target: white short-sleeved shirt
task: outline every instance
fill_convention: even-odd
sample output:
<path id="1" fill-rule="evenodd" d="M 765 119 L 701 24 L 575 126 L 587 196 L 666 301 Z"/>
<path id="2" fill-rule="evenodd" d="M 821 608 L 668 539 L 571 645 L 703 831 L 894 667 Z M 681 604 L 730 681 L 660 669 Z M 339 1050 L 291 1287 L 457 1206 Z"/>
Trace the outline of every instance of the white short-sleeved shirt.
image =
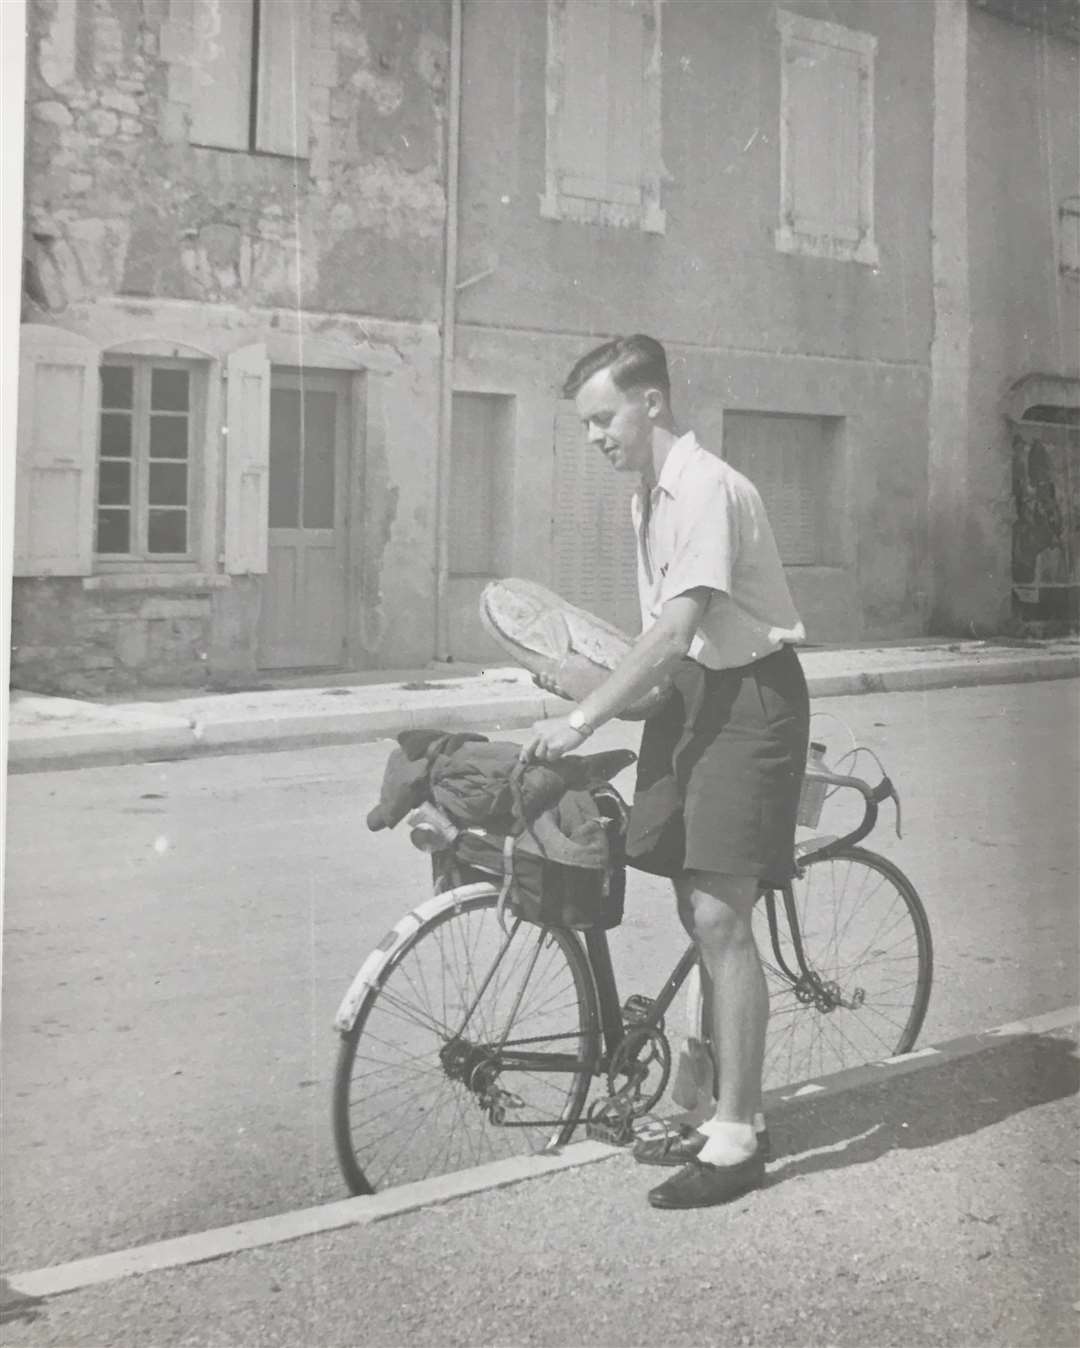
<path id="1" fill-rule="evenodd" d="M 738 667 L 770 654 L 784 644 L 805 641 L 805 629 L 795 609 L 774 538 L 758 491 L 745 476 L 701 447 L 692 432 L 682 436 L 671 446 L 646 511 L 643 485 L 632 499 L 632 514 L 637 540 L 639 596 L 644 630 L 656 621 L 665 602 L 693 588 L 706 587 L 714 591 L 687 654 L 701 664 L 714 669 Z"/>

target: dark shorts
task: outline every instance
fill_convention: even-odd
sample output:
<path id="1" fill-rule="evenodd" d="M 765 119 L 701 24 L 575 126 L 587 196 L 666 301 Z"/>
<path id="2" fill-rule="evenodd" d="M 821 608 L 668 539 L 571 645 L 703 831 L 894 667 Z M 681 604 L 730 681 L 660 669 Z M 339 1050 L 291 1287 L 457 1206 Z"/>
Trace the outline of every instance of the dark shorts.
<path id="1" fill-rule="evenodd" d="M 689 869 L 758 877 L 767 884 L 782 884 L 794 874 L 794 838 L 799 795 L 807 752 L 809 709 L 806 685 L 799 659 L 793 647 L 788 646 L 750 665 L 716 672 L 685 658 L 676 670 L 672 697 L 645 722 L 627 840 L 627 864 L 669 878 Z"/>

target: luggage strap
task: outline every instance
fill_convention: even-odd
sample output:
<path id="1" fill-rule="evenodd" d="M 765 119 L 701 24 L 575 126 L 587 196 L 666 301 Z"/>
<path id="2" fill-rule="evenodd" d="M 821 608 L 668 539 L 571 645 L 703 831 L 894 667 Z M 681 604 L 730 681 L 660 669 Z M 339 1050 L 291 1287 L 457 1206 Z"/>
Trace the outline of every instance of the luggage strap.
<path id="1" fill-rule="evenodd" d="M 515 835 L 507 834 L 504 839 L 502 848 L 504 869 L 503 876 L 503 881 L 497 905 L 496 916 L 501 929 L 506 933 L 505 910 L 513 883 L 513 856 L 515 845 Z"/>

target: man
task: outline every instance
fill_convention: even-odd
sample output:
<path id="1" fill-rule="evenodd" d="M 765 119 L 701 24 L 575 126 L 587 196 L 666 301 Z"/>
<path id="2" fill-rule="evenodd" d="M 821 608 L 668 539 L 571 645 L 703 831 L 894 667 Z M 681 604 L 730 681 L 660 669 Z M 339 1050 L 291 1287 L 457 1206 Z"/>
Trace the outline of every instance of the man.
<path id="1" fill-rule="evenodd" d="M 577 361 L 563 389 L 574 400 L 589 442 L 619 471 L 641 475 L 631 510 L 637 541 L 643 632 L 614 671 L 567 716 L 536 723 L 522 749 L 522 758 L 550 759 L 578 749 L 594 730 L 667 675 L 673 680 L 673 695 L 645 722 L 627 841 L 629 864 L 673 879 L 680 919 L 699 948 L 719 1084 L 715 1116 L 696 1129 L 634 1150 L 639 1160 L 684 1167 L 648 1195 L 656 1207 L 684 1208 L 723 1203 L 759 1185 L 765 1176 L 760 1103 L 768 993 L 750 922 L 761 884 L 781 884 L 792 876 L 796 809 L 807 748 L 809 715 L 806 685 L 793 645 L 805 639 L 760 497 L 748 479 L 675 428 L 665 350 L 654 338 L 638 335 L 606 342 Z"/>

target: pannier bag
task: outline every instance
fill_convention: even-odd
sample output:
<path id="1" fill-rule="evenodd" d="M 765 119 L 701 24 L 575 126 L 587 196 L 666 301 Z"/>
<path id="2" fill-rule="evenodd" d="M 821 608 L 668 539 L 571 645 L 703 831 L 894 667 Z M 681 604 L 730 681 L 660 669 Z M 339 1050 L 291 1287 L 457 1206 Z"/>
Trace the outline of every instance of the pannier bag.
<path id="1" fill-rule="evenodd" d="M 622 839 L 614 809 L 609 816 L 603 792 L 569 791 L 555 807 L 515 837 L 473 828 L 462 831 L 453 846 L 461 882 L 493 878 L 507 886 L 507 908 L 529 923 L 582 930 L 615 928 L 622 922 L 626 876 L 622 861 Z"/>

